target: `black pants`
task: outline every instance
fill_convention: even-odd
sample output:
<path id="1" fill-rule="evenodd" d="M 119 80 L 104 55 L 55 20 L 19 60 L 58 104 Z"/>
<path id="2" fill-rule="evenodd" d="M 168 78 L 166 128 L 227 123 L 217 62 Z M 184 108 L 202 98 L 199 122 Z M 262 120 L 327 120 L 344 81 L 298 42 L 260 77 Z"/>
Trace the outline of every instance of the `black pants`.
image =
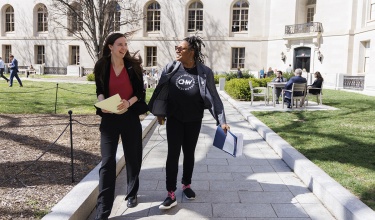
<path id="1" fill-rule="evenodd" d="M 6 80 L 8 83 L 9 79 L 5 77 L 3 73 L 4 73 L 4 68 L 0 68 L 0 76 Z"/>
<path id="2" fill-rule="evenodd" d="M 167 191 L 175 191 L 176 189 L 178 169 L 178 163 L 181 150 L 181 146 L 184 155 L 183 166 L 183 174 L 181 183 L 186 185 L 191 184 L 191 180 L 193 172 L 195 160 L 194 154 L 200 131 L 201 127 L 202 121 L 188 122 L 182 122 L 172 117 L 168 117 L 166 127 L 167 131 L 168 151 L 166 166 L 166 187 Z"/>
<path id="3" fill-rule="evenodd" d="M 121 137 L 126 164 L 127 180 L 127 195 L 125 199 L 136 195 L 139 188 L 139 176 L 142 160 L 142 128 L 140 122 L 139 116 L 131 111 L 128 111 L 122 115 L 112 114 L 103 114 L 100 127 L 101 137 L 101 147 L 102 163 L 99 172 L 100 179 L 99 180 L 99 193 L 97 203 L 97 216 L 102 217 L 109 217 L 113 204 L 115 191 L 116 175 L 116 153 L 120 135 Z"/>

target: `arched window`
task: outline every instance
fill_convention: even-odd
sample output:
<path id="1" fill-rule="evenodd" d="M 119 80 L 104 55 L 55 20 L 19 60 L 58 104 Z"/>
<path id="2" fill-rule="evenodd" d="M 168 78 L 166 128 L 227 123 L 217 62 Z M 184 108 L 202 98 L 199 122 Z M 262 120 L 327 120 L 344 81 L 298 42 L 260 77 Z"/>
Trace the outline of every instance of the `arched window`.
<path id="1" fill-rule="evenodd" d="M 160 31 L 160 4 L 157 2 L 152 2 L 147 8 L 147 29 L 145 29 L 149 32 L 156 31 Z"/>
<path id="2" fill-rule="evenodd" d="M 8 7 L 5 12 L 5 31 L 7 32 L 11 32 L 15 31 L 14 18 L 14 10 L 12 6 L 8 6 Z"/>
<path id="3" fill-rule="evenodd" d="M 203 4 L 199 2 L 192 2 L 194 3 L 190 4 L 188 11 L 188 32 L 202 31 L 203 29 Z"/>
<path id="4" fill-rule="evenodd" d="M 239 0 L 233 5 L 232 18 L 232 32 L 236 32 L 247 31 L 248 29 L 248 21 L 249 7 L 249 3 L 245 0 Z"/>
<path id="5" fill-rule="evenodd" d="M 47 9 L 45 5 L 40 5 L 37 10 L 37 22 L 38 32 L 44 32 L 48 31 L 48 13 Z"/>
<path id="6" fill-rule="evenodd" d="M 72 10 L 71 8 L 68 14 L 69 30 L 72 33 L 83 30 L 83 19 L 82 21 L 83 15 L 83 11 L 81 5 L 78 3 L 76 2 L 72 4 Z"/>

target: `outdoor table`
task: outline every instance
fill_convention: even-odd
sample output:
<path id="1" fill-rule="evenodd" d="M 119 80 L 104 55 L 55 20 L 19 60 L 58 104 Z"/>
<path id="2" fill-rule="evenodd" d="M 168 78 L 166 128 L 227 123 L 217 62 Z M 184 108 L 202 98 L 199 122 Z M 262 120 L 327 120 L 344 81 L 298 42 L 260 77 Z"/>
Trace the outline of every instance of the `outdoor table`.
<path id="1" fill-rule="evenodd" d="M 287 82 L 271 82 L 267 83 L 267 99 L 269 103 L 269 96 L 270 98 L 269 92 L 269 88 L 272 88 L 272 97 L 273 107 L 275 107 L 275 96 L 276 88 L 284 88 Z"/>

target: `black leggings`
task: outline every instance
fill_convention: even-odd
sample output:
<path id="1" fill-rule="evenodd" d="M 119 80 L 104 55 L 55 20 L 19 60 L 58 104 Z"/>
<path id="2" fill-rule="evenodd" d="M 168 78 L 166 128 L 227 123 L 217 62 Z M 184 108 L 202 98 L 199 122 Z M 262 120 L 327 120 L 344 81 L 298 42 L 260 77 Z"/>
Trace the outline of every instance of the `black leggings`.
<path id="1" fill-rule="evenodd" d="M 181 183 L 187 185 L 191 184 L 191 180 L 193 172 L 195 159 L 194 155 L 196 146 L 201 128 L 202 120 L 198 121 L 190 122 L 182 122 L 172 117 L 168 117 L 166 125 L 167 133 L 168 149 L 168 153 L 166 165 L 166 187 L 167 191 L 175 191 L 177 182 L 178 166 L 179 158 L 181 150 L 181 145 L 184 156 L 183 163 L 183 174 Z"/>
<path id="2" fill-rule="evenodd" d="M 116 153 L 120 135 L 121 137 L 126 164 L 127 182 L 127 195 L 126 199 L 137 194 L 139 187 L 139 176 L 142 160 L 142 128 L 140 122 L 139 116 L 131 111 L 129 111 L 121 115 L 113 114 L 103 114 L 100 127 L 101 137 L 101 147 L 102 163 L 99 172 L 99 192 L 97 204 L 97 215 L 103 217 L 109 217 L 113 205 L 116 179 Z"/>

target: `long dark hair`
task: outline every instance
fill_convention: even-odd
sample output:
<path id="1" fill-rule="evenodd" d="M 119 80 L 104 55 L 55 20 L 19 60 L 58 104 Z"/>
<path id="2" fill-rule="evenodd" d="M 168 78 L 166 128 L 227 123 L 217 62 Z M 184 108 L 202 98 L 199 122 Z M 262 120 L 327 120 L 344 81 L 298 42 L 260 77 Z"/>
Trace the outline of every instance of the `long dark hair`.
<path id="1" fill-rule="evenodd" d="M 126 34 L 120 33 L 113 33 L 108 36 L 103 47 L 102 57 L 96 62 L 94 69 L 95 77 L 99 77 L 102 83 L 104 82 L 104 75 L 105 69 L 109 64 L 110 60 L 111 52 L 109 48 L 109 45 L 113 45 L 116 40 L 122 37 L 126 38 Z M 143 73 L 142 64 L 142 59 L 138 53 L 140 52 L 138 51 L 134 52 L 131 54 L 128 49 L 124 57 L 124 62 L 127 62 L 126 61 L 131 63 L 134 70 L 136 76 L 140 79 L 142 79 L 142 71 Z"/>
<path id="2" fill-rule="evenodd" d="M 205 55 L 201 53 L 202 46 L 205 47 L 205 45 L 203 42 L 201 37 L 199 36 L 192 36 L 182 39 L 187 42 L 188 42 L 190 49 L 194 50 L 194 61 L 199 62 L 203 64 L 204 64 L 204 61 Z"/>
<path id="3" fill-rule="evenodd" d="M 320 72 L 318 71 L 315 72 L 315 73 L 317 77 L 317 79 L 322 79 L 320 80 L 324 81 L 323 77 L 322 77 Z"/>

